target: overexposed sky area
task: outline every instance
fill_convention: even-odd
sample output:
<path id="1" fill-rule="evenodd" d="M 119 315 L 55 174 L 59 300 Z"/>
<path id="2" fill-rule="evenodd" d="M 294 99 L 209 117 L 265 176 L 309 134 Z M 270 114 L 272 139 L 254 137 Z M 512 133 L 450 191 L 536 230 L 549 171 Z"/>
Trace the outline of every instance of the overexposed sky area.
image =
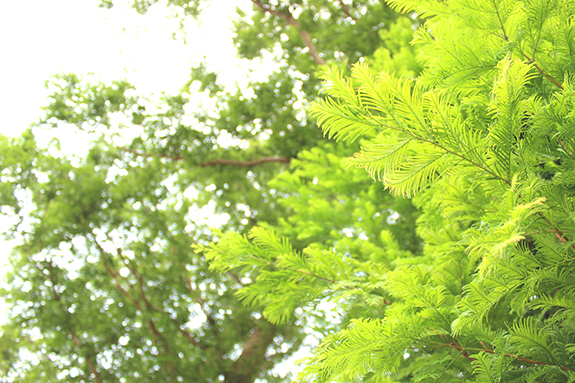
<path id="1" fill-rule="evenodd" d="M 215 0 L 204 12 L 199 26 L 190 20 L 186 23 L 187 45 L 182 38 L 173 39 L 173 33 L 181 37 L 178 20 L 168 18 L 173 11 L 160 4 L 154 5 L 146 15 L 140 15 L 130 8 L 129 0 L 109 10 L 97 8 L 98 0 L 0 0 L 0 116 L 0 134 L 16 136 L 31 123 L 43 115 L 39 107 L 46 104 L 47 91 L 42 87 L 49 76 L 59 73 L 73 72 L 80 75 L 91 73 L 105 82 L 125 78 L 136 85 L 138 94 L 176 93 L 188 78 L 191 67 L 205 59 L 211 69 L 221 72 L 222 80 L 229 83 L 242 72 L 240 61 L 235 58 L 230 19 L 236 6 L 244 6 L 250 1 L 226 0 Z"/>

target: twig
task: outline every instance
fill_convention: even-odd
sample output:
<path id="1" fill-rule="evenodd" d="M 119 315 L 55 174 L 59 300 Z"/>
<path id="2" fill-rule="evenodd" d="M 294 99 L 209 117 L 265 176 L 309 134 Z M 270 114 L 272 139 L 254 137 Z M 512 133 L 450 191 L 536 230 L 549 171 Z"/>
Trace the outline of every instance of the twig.
<path id="1" fill-rule="evenodd" d="M 119 147 L 117 148 L 121 150 L 135 155 L 139 157 L 149 158 L 153 157 L 154 158 L 164 158 L 176 161 L 184 160 L 186 158 L 185 157 L 178 155 L 159 154 L 157 153 L 145 153 L 137 151 L 138 150 L 131 149 L 124 147 Z"/>

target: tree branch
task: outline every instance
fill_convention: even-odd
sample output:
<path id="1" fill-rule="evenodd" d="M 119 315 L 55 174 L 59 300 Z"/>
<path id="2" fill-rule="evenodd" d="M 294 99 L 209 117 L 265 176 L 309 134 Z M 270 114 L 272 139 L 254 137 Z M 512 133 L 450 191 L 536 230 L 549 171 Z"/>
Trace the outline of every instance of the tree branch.
<path id="1" fill-rule="evenodd" d="M 555 85 L 560 89 L 562 90 L 564 89 L 561 84 L 548 74 L 531 58 L 526 54 L 524 52 L 523 56 L 531 63 L 533 63 L 537 70 L 547 78 Z"/>
<path id="2" fill-rule="evenodd" d="M 161 343 L 163 346 L 163 352 L 168 358 L 167 364 L 162 367 L 167 371 L 169 370 L 174 380 L 176 380 L 177 374 L 174 364 L 169 358 L 171 353 L 167 341 L 158 330 L 153 320 L 151 318 L 146 321 L 151 332 L 154 343 L 158 345 Z M 100 253 L 100 257 L 105 268 L 115 281 L 116 285 L 119 289 L 129 300 L 133 302 L 137 309 L 142 312 L 145 311 L 139 301 L 135 298 L 122 286 L 117 273 L 109 266 L 105 260 L 105 251 L 101 245 L 97 241 L 94 236 L 93 241 Z M 139 281 L 141 294 L 147 312 L 151 308 L 157 311 L 149 302 L 145 296 L 141 278 L 135 275 L 136 279 Z M 133 273 L 135 271 L 130 267 L 127 268 Z M 125 260 L 119 252 L 119 255 L 125 263 Z M 162 312 L 160 313 L 164 314 L 166 313 Z"/>
<path id="3" fill-rule="evenodd" d="M 212 327 L 216 325 L 216 323 L 212 316 L 205 310 L 204 306 L 205 302 L 201 297 L 197 295 L 195 290 L 193 288 L 191 279 L 188 277 L 184 278 L 186 279 L 188 289 L 196 302 L 197 303 L 199 304 L 202 311 L 206 317 L 208 321 L 208 322 Z"/>
<path id="4" fill-rule="evenodd" d="M 357 18 L 352 15 L 350 11 L 348 6 L 342 1 L 344 0 L 338 0 L 339 3 L 342 11 L 345 15 L 352 19 L 352 20 L 357 21 Z"/>
<path id="5" fill-rule="evenodd" d="M 150 303 L 145 293 L 144 284 L 142 276 L 131 266 L 128 260 L 124 257 L 120 248 L 116 248 L 117 252 L 123 263 L 137 280 L 140 287 L 140 294 L 146 308 L 146 309 L 150 310 L 151 309 L 170 318 L 173 322 L 174 320 L 165 311 Z M 202 348 L 206 348 L 198 342 L 193 336 L 182 328 L 182 326 L 176 323 L 180 332 L 191 344 L 197 347 Z M 151 330 L 161 337 L 161 334 L 155 330 L 155 326 Z"/>
<path id="6" fill-rule="evenodd" d="M 491 350 L 487 348 L 472 348 L 459 346 L 456 342 L 454 342 L 447 344 L 441 344 L 442 346 L 449 347 L 456 349 L 459 351 L 464 351 L 468 350 L 473 351 L 482 351 L 486 353 L 495 354 L 495 351 Z M 539 365 L 551 365 L 551 364 L 534 360 L 511 354 L 506 353 L 505 356 L 524 362 Z M 572 370 L 567 367 L 556 365 L 562 369 L 568 371 Z"/>
<path id="7" fill-rule="evenodd" d="M 244 161 L 223 159 L 219 159 L 207 162 L 200 164 L 201 167 L 205 167 L 219 165 L 226 165 L 237 166 L 250 167 L 258 165 L 265 163 L 270 163 L 274 162 L 281 163 L 290 163 L 292 159 L 285 157 L 261 157 L 261 158 L 253 160 L 248 161 Z"/>
<path id="8" fill-rule="evenodd" d="M 100 259 L 102 263 L 110 275 L 111 275 L 115 282 L 116 287 L 119 289 L 122 294 L 126 297 L 135 305 L 137 309 L 143 312 L 142 306 L 140 305 L 139 301 L 132 296 L 122 285 L 120 280 L 117 274 L 108 264 L 105 259 L 105 251 L 99 243 L 94 239 L 93 241 L 97 248 L 100 254 Z M 132 287 L 130 284 L 130 288 Z"/>
<path id="9" fill-rule="evenodd" d="M 314 45 L 307 31 L 301 28 L 301 26 L 289 11 L 281 11 L 274 9 L 258 0 L 251 0 L 253 4 L 254 4 L 264 12 L 269 13 L 282 19 L 286 21 L 289 25 L 293 26 L 298 30 L 300 35 L 309 51 L 310 54 L 316 63 L 320 65 L 326 65 L 326 61 L 321 58 Z"/>
<path id="10" fill-rule="evenodd" d="M 151 153 L 153 154 L 140 152 L 136 150 L 127 148 L 125 147 L 119 147 L 117 148 L 121 150 L 135 155 L 139 157 L 149 158 L 153 157 L 154 158 L 164 158 L 176 161 L 184 160 L 186 158 L 185 157 L 178 155 L 171 155 L 163 154 Z"/>
<path id="11" fill-rule="evenodd" d="M 206 167 L 218 165 L 225 165 L 245 167 L 250 167 L 266 163 L 271 163 L 275 162 L 280 163 L 290 163 L 291 159 L 287 157 L 275 157 L 269 156 L 247 161 L 224 159 L 218 159 L 198 164 L 201 167 Z M 186 160 L 186 157 L 178 155 L 157 154 L 140 152 L 136 150 L 123 147 L 119 147 L 120 150 L 133 154 L 140 157 L 149 158 L 164 158 L 176 161 Z"/>

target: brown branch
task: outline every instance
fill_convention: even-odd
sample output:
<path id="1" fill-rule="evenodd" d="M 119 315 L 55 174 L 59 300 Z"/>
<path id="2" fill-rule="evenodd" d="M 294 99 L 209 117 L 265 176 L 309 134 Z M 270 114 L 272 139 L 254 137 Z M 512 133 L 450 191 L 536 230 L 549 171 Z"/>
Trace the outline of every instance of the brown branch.
<path id="1" fill-rule="evenodd" d="M 448 346 L 452 347 L 460 351 L 462 356 L 463 356 L 469 360 L 474 362 L 475 358 L 472 358 L 470 354 L 465 348 L 460 346 L 457 341 L 454 341 L 450 343 L 449 342 Z"/>
<path id="2" fill-rule="evenodd" d="M 154 339 L 154 343 L 163 343 L 163 348 L 164 354 L 168 357 L 167 366 L 165 365 L 163 369 L 167 371 L 169 369 L 175 382 L 177 379 L 177 373 L 173 362 L 169 358 L 171 353 L 167 342 L 163 335 L 159 332 L 152 319 L 148 319 L 148 325 L 153 335 Z"/>
<path id="3" fill-rule="evenodd" d="M 143 279 L 139 273 L 129 264 L 128 260 L 124 257 L 120 248 L 117 248 L 117 252 L 123 263 L 137 280 L 140 287 L 140 293 L 146 309 L 152 309 L 162 314 L 166 315 L 166 313 L 150 303 L 145 293 Z M 116 281 L 116 285 L 124 295 L 130 299 L 140 311 L 143 311 L 142 307 L 139 302 L 122 287 L 116 273 L 109 266 L 102 257 L 103 264 Z M 152 320 L 148 320 L 148 325 L 154 336 L 162 341 L 166 350 L 166 354 L 169 355 L 169 350 L 162 335 L 159 332 Z M 182 328 L 182 326 L 178 325 L 178 329 L 187 340 L 196 347 L 205 348 L 205 346 L 201 345 L 193 336 Z M 101 255 L 104 250 L 97 242 L 96 245 L 99 248 Z M 173 366 L 170 367 L 173 371 Z M 170 317 L 172 321 L 174 320 Z"/>
<path id="4" fill-rule="evenodd" d="M 100 259 L 102 263 L 110 275 L 111 275 L 115 282 L 116 287 L 120 290 L 121 293 L 126 297 L 135 305 L 138 310 L 143 311 L 142 307 L 139 301 L 132 296 L 122 285 L 120 280 L 117 274 L 110 266 L 105 259 L 105 251 L 99 243 L 94 239 L 93 241 L 97 248 L 100 253 Z M 133 287 L 129 284 L 130 288 Z"/>
<path id="5" fill-rule="evenodd" d="M 321 57 L 314 46 L 311 38 L 306 30 L 302 29 L 301 25 L 298 22 L 289 11 L 281 11 L 274 9 L 258 0 L 251 0 L 253 4 L 260 8 L 264 13 L 269 13 L 282 19 L 286 21 L 289 25 L 293 26 L 298 30 L 300 35 L 309 51 L 310 54 L 316 63 L 320 65 L 326 65 L 326 62 Z"/>
<path id="6" fill-rule="evenodd" d="M 245 287 L 245 285 L 238 276 L 230 271 L 228 271 L 227 274 L 231 276 L 237 283 L 243 287 Z"/>
<path id="7" fill-rule="evenodd" d="M 264 157 L 247 161 L 224 159 L 217 159 L 199 164 L 200 167 L 206 167 L 218 165 L 225 165 L 246 167 L 250 167 L 266 163 L 271 163 L 275 162 L 280 163 L 290 163 L 291 159 L 287 157 Z M 120 150 L 133 154 L 140 157 L 149 158 L 164 158 L 176 161 L 186 160 L 186 157 L 178 155 L 177 156 L 164 154 L 147 153 L 139 152 L 139 151 L 123 147 L 119 147 Z"/>
<path id="8" fill-rule="evenodd" d="M 546 218 L 544 214 L 540 212 L 536 212 L 543 220 L 552 230 L 557 238 L 563 243 L 569 243 L 570 241 L 561 230 L 558 229 L 550 220 Z M 575 244 L 572 244 L 569 246 L 575 250 Z"/>
<path id="9" fill-rule="evenodd" d="M 248 161 L 244 161 L 223 159 L 219 159 L 207 162 L 200 164 L 201 167 L 205 167 L 219 165 L 228 165 L 237 166 L 250 167 L 258 165 L 265 163 L 270 163 L 274 162 L 281 163 L 290 163 L 292 159 L 285 157 L 263 157 L 258 159 Z"/>
<path id="10" fill-rule="evenodd" d="M 143 278 L 141 276 L 130 264 L 128 260 L 124 257 L 120 248 L 117 248 L 117 252 L 123 263 L 127 267 L 131 273 L 136 279 L 140 287 L 140 293 L 146 309 L 152 309 L 155 311 L 168 317 L 173 321 L 174 321 L 165 311 L 160 309 L 156 306 L 150 303 L 145 293 L 144 284 Z M 200 348 L 205 348 L 189 333 L 182 328 L 182 326 L 176 323 L 178 325 L 178 329 L 187 340 L 193 345 Z M 149 323 L 154 326 L 150 328 L 155 335 L 161 339 L 165 343 L 165 339 L 161 335 L 150 320 Z M 169 350 L 167 349 L 167 345 L 165 345 L 166 351 L 169 356 Z"/>
<path id="11" fill-rule="evenodd" d="M 342 1 L 344 0 L 338 0 L 339 3 L 344 14 L 350 18 L 355 21 L 357 21 L 357 18 L 352 15 L 350 11 L 348 6 Z"/>
<path id="12" fill-rule="evenodd" d="M 143 278 L 141 276 L 129 263 L 123 255 L 121 249 L 117 247 L 117 252 L 123 263 L 137 280 L 140 287 L 140 294 L 146 308 L 155 310 L 155 311 L 168 317 L 173 321 L 176 321 L 170 317 L 165 311 L 160 309 L 156 306 L 150 303 L 145 293 Z M 205 348 L 205 346 L 201 345 L 192 335 L 182 328 L 182 326 L 176 323 L 181 334 L 193 345 L 200 348 Z M 153 333 L 158 337 L 163 340 L 165 344 L 165 340 L 157 330 L 154 324 L 154 328 L 150 327 Z M 167 353 L 169 356 L 169 351 L 166 344 L 165 346 Z M 150 319 L 150 324 L 153 324 Z"/>
<path id="13" fill-rule="evenodd" d="M 101 260 L 105 268 L 115 281 L 115 284 L 122 293 L 124 295 L 135 305 L 138 310 L 145 312 L 139 301 L 132 296 L 121 284 L 118 274 L 108 264 L 105 260 L 105 251 L 94 237 L 93 241 L 100 253 Z M 151 332 L 153 340 L 156 345 L 163 344 L 163 351 L 165 355 L 169 357 L 171 353 L 167 342 L 160 332 L 158 330 L 153 320 L 151 318 L 147 320 L 147 322 Z M 138 279 L 140 286 L 140 291 L 146 308 L 149 312 L 149 308 L 157 309 L 151 305 L 145 296 L 141 278 L 135 277 Z M 175 381 L 177 375 L 176 370 L 173 362 L 168 360 L 167 365 L 163 365 L 165 370 L 169 369 Z M 119 255 L 125 263 L 126 262 L 120 252 Z M 133 273 L 136 272 L 130 267 L 127 268 Z M 129 288 L 133 288 L 131 284 Z"/>
<path id="14" fill-rule="evenodd" d="M 523 56 L 531 63 L 533 63 L 537 70 L 553 83 L 555 85 L 562 90 L 564 89 L 561 84 L 548 74 L 531 58 L 526 54 L 524 52 Z"/>
<path id="15" fill-rule="evenodd" d="M 212 316 L 204 309 L 205 302 L 201 297 L 197 295 L 196 291 L 193 288 L 191 279 L 188 277 L 184 278 L 186 279 L 188 289 L 196 302 L 197 303 L 199 304 L 202 311 L 206 317 L 209 323 L 212 328 L 215 328 L 216 323 Z"/>
<path id="16" fill-rule="evenodd" d="M 94 364 L 90 357 L 90 356 L 87 350 L 84 355 L 87 364 L 91 372 L 94 376 L 97 383 L 102 383 L 102 381 Z M 74 344 L 80 349 L 84 348 L 83 347 L 83 346 L 79 340 L 74 330 L 70 330 Z"/>
<path id="17" fill-rule="evenodd" d="M 152 309 L 158 312 L 164 312 L 158 308 L 150 303 L 145 293 L 145 288 L 143 279 L 140 274 L 136 272 L 134 268 L 130 266 L 130 264 L 123 255 L 121 249 L 117 247 L 117 255 L 121 258 L 122 262 L 138 282 L 140 293 L 140 295 L 144 304 L 147 309 Z"/>

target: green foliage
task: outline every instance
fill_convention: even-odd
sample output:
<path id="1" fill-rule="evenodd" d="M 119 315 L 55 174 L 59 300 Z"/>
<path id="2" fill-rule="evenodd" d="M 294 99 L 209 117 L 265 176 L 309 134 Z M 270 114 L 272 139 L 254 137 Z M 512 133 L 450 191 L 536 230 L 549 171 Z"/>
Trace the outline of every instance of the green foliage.
<path id="1" fill-rule="evenodd" d="M 382 381 L 506 381 L 545 382 L 572 381 L 575 377 L 573 360 L 575 319 L 572 303 L 575 241 L 573 227 L 573 109 L 573 3 L 566 1 L 392 1 L 388 2 L 396 9 L 414 11 L 426 21 L 415 33 L 414 42 L 423 71 L 416 79 L 408 66 L 377 64 L 386 51 L 371 59 L 380 71 L 375 75 L 365 63 L 354 64 L 349 75 L 333 66 L 322 72 L 324 98 L 315 102 L 310 110 L 327 137 L 350 143 L 359 141 L 360 149 L 345 161 L 350 178 L 356 178 L 355 168 L 365 169 L 370 177 L 398 196 L 412 197 L 421 214 L 416 227 L 423 246 L 395 257 L 393 247 L 380 246 L 381 253 L 367 260 L 359 250 L 341 253 L 340 240 L 323 242 L 331 251 L 324 255 L 334 266 L 318 261 L 315 279 L 300 276 L 309 295 L 296 294 L 294 267 L 284 269 L 275 263 L 260 266 L 246 258 L 243 266 L 256 276 L 240 297 L 257 290 L 258 303 L 269 302 L 267 316 L 282 321 L 288 313 L 270 302 L 275 299 L 304 303 L 337 297 L 339 292 L 319 276 L 337 268 L 337 259 L 346 261 L 363 278 L 380 282 L 353 285 L 366 293 L 375 287 L 383 305 L 376 313 L 353 308 L 376 302 L 359 293 L 338 301 L 346 319 L 340 329 L 327 336 L 308 361 L 300 380 L 317 382 Z M 206 250 L 217 269 L 234 247 L 224 250 L 225 239 Z M 315 238 L 315 225 L 301 227 L 297 239 Z M 359 236 L 360 243 L 372 243 L 371 236 Z M 288 246 L 283 239 L 269 235 L 276 242 Z M 312 257 L 304 257 L 306 267 L 311 267 Z M 274 279 L 265 278 L 271 265 Z M 355 275 L 351 269 L 337 275 Z M 287 206 L 299 206 L 288 198 Z M 331 163 L 343 163 L 336 156 Z M 323 211 L 333 208 L 324 203 Z M 244 238 L 244 247 L 252 243 Z"/>
<path id="2" fill-rule="evenodd" d="M 341 159 L 356 149 L 348 145 L 327 143 L 316 124 L 305 115 L 310 103 L 319 93 L 318 67 L 329 60 L 350 64 L 380 48 L 413 56 L 415 48 L 403 49 L 412 21 L 382 3 L 299 1 L 290 2 L 252 2 L 254 9 L 240 11 L 234 27 L 239 55 L 260 60 L 266 51 L 274 52 L 278 70 L 262 81 L 250 83 L 246 89 L 230 89 L 219 84 L 218 75 L 202 64 L 190 70 L 190 77 L 177 95 L 148 98 L 124 80 L 105 84 L 63 73 L 46 82 L 50 95 L 44 118 L 17 139 L 0 138 L 0 211 L 13 221 L 5 234 L 19 241 L 10 258 L 11 269 L 1 294 L 8 307 L 8 321 L 0 329 L 0 380 L 8 382 L 98 381 L 155 382 L 174 381 L 207 382 L 286 382 L 292 377 L 280 375 L 274 367 L 292 355 L 308 337 L 320 338 L 338 327 L 320 307 L 328 298 L 345 308 L 339 321 L 344 325 L 358 316 L 379 316 L 391 296 L 385 293 L 381 277 L 393 261 L 422 248 L 414 229 L 418 214 L 410 202 L 396 199 L 365 178 L 360 170 L 346 171 Z M 140 14 L 166 4 L 176 18 L 199 17 L 207 1 L 129 1 Z M 48 142 L 42 136 L 71 134 L 90 138 L 85 155 L 70 156 L 62 152 L 58 138 Z M 217 237 L 231 252 L 222 253 L 209 245 Z M 207 223 L 235 233 L 218 235 Z M 230 259 L 233 269 L 225 262 L 216 268 L 218 256 Z M 258 254 L 260 270 L 247 266 L 247 261 L 255 262 Z M 387 30 L 404 36 L 395 43 Z M 118 2 L 107 0 L 100 4 L 109 8 Z M 206 261 L 207 254 L 213 261 L 211 269 Z"/>
<path id="3" fill-rule="evenodd" d="M 85 159 L 59 157 L 56 143 L 42 149 L 34 139 L 35 127 L 18 140 L 0 140 L 2 168 L 0 193 L 3 209 L 19 219 L 10 234 L 24 238 L 12 257 L 11 287 L 3 293 L 15 313 L 2 329 L 0 368 L 23 381 L 50 381 L 54 375 L 83 379 L 142 381 L 285 381 L 270 369 L 303 344 L 304 330 L 323 340 L 306 363 L 298 380 L 318 382 L 451 382 L 554 382 L 575 380 L 575 313 L 574 300 L 575 96 L 574 4 L 570 1 L 466 0 L 431 1 L 390 0 L 388 5 L 370 2 L 319 2 L 311 1 L 253 1 L 254 13 L 241 11 L 236 25 L 240 56 L 254 58 L 280 47 L 280 69 L 264 82 L 250 84 L 254 94 L 226 91 L 208 69 L 199 65 L 180 95 L 164 98 L 153 109 L 123 81 L 108 86 L 85 84 L 73 75 L 56 77 L 44 124 L 55 128 L 68 123 L 99 135 Z M 229 218 L 219 231 L 207 228 L 195 215 L 206 205 Z M 187 109 L 198 91 L 215 99 L 215 107 Z M 330 141 L 323 141 L 320 130 L 304 116 L 305 104 L 315 100 L 309 111 Z M 18 361 L 14 355 L 34 354 L 38 362 Z M 324 79 L 323 98 L 318 99 L 316 77 Z M 344 67 L 316 70 L 328 60 Z M 156 1 L 136 1 L 142 12 Z M 329 321 L 323 307 L 335 307 Z M 389 8 L 412 13 L 400 16 Z"/>

